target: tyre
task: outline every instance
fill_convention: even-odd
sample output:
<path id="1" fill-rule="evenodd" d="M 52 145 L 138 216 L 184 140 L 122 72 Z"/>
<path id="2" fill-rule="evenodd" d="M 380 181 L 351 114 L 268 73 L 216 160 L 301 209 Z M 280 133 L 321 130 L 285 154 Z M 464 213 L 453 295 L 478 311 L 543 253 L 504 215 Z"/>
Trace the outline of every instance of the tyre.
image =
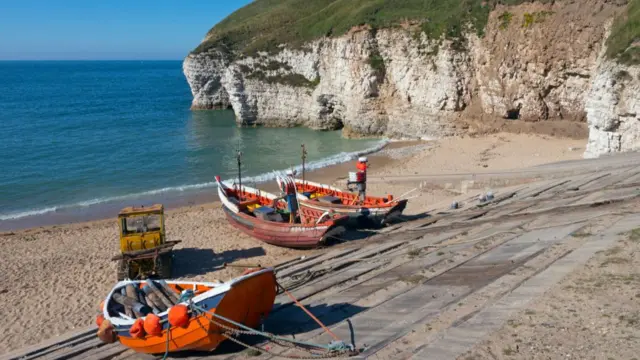
<path id="1" fill-rule="evenodd" d="M 157 259 L 156 268 L 156 273 L 158 278 L 163 279 L 171 278 L 172 272 L 172 266 L 173 254 L 170 252 L 159 255 Z"/>

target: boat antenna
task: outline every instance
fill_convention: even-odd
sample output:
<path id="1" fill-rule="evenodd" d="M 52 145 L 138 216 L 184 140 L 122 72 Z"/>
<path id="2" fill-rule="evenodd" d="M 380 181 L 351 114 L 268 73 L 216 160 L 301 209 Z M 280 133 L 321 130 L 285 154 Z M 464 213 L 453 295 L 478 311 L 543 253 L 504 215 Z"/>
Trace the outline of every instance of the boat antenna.
<path id="1" fill-rule="evenodd" d="M 302 180 L 304 184 L 305 182 L 305 162 L 307 153 L 304 144 L 301 145 L 302 153 Z"/>
<path id="2" fill-rule="evenodd" d="M 238 197 L 241 201 L 242 199 L 242 193 L 241 166 L 242 160 L 241 162 L 242 153 L 239 149 L 237 152 L 238 177 L 238 182 L 239 184 Z"/>

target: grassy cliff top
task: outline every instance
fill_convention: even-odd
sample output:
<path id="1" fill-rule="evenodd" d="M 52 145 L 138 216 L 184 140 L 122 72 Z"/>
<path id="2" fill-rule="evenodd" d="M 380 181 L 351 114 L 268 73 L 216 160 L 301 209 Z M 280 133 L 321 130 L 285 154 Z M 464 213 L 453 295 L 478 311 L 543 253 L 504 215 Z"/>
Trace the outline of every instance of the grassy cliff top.
<path id="1" fill-rule="evenodd" d="M 212 28 L 207 35 L 207 39 L 193 52 L 198 53 L 225 43 L 230 48 L 248 53 L 263 50 L 268 51 L 283 43 L 298 45 L 325 36 L 340 36 L 353 27 L 367 24 L 374 28 L 381 28 L 397 25 L 404 21 L 417 21 L 423 24 L 422 29 L 430 38 L 439 38 L 444 34 L 449 37 L 457 37 L 467 24 L 481 34 L 486 24 L 490 10 L 497 4 L 515 5 L 531 0 L 257 0 L 238 10 Z"/>
<path id="2" fill-rule="evenodd" d="M 615 20 L 611 30 L 611 33 L 607 41 L 607 54 L 609 58 L 615 58 L 620 62 L 624 64 L 640 64 L 640 0 L 631 0 L 625 12 Z"/>
<path id="3" fill-rule="evenodd" d="M 395 26 L 407 21 L 420 23 L 422 31 L 430 38 L 438 39 L 444 36 L 451 39 L 458 38 L 467 26 L 482 36 L 490 12 L 497 4 L 516 5 L 534 0 L 254 0 L 252 3 L 236 11 L 212 28 L 208 33 L 206 39 L 192 52 L 199 53 L 215 47 L 221 47 L 251 55 L 258 51 L 276 51 L 277 45 L 285 43 L 295 47 L 324 36 L 341 36 L 355 26 L 368 25 L 375 29 Z M 640 48 L 631 46 L 640 41 L 640 0 L 630 0 L 627 11 L 615 21 L 608 43 L 608 56 L 624 63 L 640 63 Z M 544 4 L 555 0 L 537 0 Z"/>

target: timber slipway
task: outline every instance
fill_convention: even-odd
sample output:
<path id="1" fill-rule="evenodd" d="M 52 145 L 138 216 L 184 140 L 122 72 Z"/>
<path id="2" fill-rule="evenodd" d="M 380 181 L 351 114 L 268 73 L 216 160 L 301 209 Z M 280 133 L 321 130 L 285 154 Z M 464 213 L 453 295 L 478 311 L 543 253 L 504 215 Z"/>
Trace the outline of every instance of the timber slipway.
<path id="1" fill-rule="evenodd" d="M 640 227 L 640 154 L 631 153 L 590 160 L 564 162 L 510 172 L 465 175 L 370 178 L 375 181 L 454 185 L 464 182 L 472 190 L 456 199 L 463 207 L 453 211 L 447 206 L 429 211 L 427 215 L 386 228 L 363 239 L 344 243 L 303 259 L 295 259 L 276 266 L 278 280 L 337 336 L 363 350 L 356 358 L 380 358 L 455 359 L 501 327 L 511 315 L 526 308 L 529 303 L 542 295 L 565 276 L 582 265 L 597 252 L 609 248 L 627 232 Z M 114 359 L 152 359 L 157 357 L 135 353 L 117 344 L 102 344 L 95 335 L 96 328 L 88 328 L 4 355 L 0 359 L 80 359 L 91 360 Z M 295 306 L 286 295 L 280 294 L 264 329 L 286 337 L 326 344 L 332 340 L 318 325 Z M 169 358 L 196 359 L 244 359 L 250 355 L 239 346 L 229 342 L 213 353 L 173 355 Z M 414 331 L 425 331 L 425 324 L 440 321 L 444 326 L 424 334 L 418 342 L 407 342 L 402 339 Z M 492 201 L 479 203 L 477 197 L 487 186 L 495 189 Z M 459 302 L 476 302 L 472 311 L 452 312 Z M 285 355 L 300 355 L 271 343 L 270 352 Z M 264 345 L 248 336 L 241 340 L 260 346 Z M 280 358 L 264 353 L 251 359 Z"/>

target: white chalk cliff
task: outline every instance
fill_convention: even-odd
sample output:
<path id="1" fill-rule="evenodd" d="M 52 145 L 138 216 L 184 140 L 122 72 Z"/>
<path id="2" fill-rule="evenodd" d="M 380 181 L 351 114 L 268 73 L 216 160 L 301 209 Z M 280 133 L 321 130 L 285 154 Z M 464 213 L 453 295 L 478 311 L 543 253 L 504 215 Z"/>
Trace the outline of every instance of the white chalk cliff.
<path id="1" fill-rule="evenodd" d="M 610 61 L 603 60 L 600 64 L 594 77 L 591 89 L 587 99 L 586 109 L 589 127 L 589 138 L 585 154 L 586 158 L 598 157 L 603 154 L 625 151 L 640 150 L 640 66 L 623 66 Z"/>
<path id="2" fill-rule="evenodd" d="M 230 56 L 219 48 L 187 56 L 182 67 L 192 91 L 194 109 L 232 108 L 240 125 L 291 126 L 301 125 L 316 129 L 344 129 L 345 136 L 382 135 L 393 137 L 434 138 L 463 133 L 467 128 L 463 121 L 468 118 L 515 117 L 525 121 L 553 121 L 559 119 L 588 122 L 591 131 L 585 156 L 591 157 L 610 152 L 640 149 L 640 71 L 638 67 L 622 66 L 605 58 L 603 52 L 611 19 L 624 7 L 614 1 L 586 0 L 558 2 L 546 5 L 536 3 L 509 7 L 499 7 L 491 13 L 483 38 L 469 32 L 462 41 L 445 41 L 439 46 L 409 25 L 374 31 L 362 27 L 338 38 L 321 38 L 295 50 L 284 45 L 275 56 L 264 53 L 254 57 Z M 507 21 L 499 16 L 507 10 L 514 16 Z M 536 21 L 523 22 L 523 18 L 532 14 Z"/>

